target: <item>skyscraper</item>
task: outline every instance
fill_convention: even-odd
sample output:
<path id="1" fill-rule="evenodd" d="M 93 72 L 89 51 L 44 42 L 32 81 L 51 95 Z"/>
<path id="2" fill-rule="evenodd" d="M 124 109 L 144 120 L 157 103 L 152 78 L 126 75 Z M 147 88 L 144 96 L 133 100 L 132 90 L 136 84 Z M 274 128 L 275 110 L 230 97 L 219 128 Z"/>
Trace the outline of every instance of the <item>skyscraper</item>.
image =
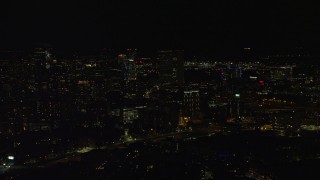
<path id="1" fill-rule="evenodd" d="M 184 80 L 184 51 L 180 50 L 170 50 L 168 51 L 159 51 L 158 58 L 158 62 L 159 80 L 162 85 L 168 85 L 173 84 L 181 86 L 183 86 Z"/>
<path id="2" fill-rule="evenodd" d="M 188 91 L 184 91 L 184 94 L 183 103 L 185 114 L 191 116 L 195 114 L 195 113 L 199 111 L 199 91 L 197 90 L 186 90 Z"/>
<path id="3" fill-rule="evenodd" d="M 136 80 L 137 74 L 137 69 L 135 61 L 136 56 L 137 52 L 137 49 L 127 49 L 127 51 L 123 54 L 118 55 L 118 62 L 122 67 L 124 75 L 124 79 L 126 83 L 129 83 L 131 81 L 132 81 Z"/>
<path id="4" fill-rule="evenodd" d="M 36 48 L 31 60 L 34 62 L 34 75 L 33 80 L 31 84 L 34 88 L 34 92 L 29 98 L 34 106 L 35 112 L 31 116 L 26 124 L 28 130 L 32 131 L 45 130 L 50 130 L 54 129 L 55 124 L 53 115 L 56 115 L 56 110 L 54 102 L 54 95 L 52 89 L 54 77 L 52 71 L 52 60 L 53 62 L 52 56 L 50 53 L 50 49 L 40 48 Z"/>

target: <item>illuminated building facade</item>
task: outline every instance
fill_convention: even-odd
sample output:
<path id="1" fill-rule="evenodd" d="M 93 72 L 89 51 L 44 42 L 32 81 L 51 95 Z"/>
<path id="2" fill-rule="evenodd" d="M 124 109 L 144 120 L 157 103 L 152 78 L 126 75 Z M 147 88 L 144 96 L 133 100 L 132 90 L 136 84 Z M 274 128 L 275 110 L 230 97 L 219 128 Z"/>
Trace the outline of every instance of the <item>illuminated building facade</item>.
<path id="1" fill-rule="evenodd" d="M 182 86 L 184 82 L 184 51 L 176 50 L 171 50 L 169 51 L 159 51 L 158 60 L 158 62 L 159 80 L 161 84 L 165 84 L 169 85 L 172 84 L 176 84 L 180 86 Z"/>
<path id="2" fill-rule="evenodd" d="M 184 109 L 186 115 L 193 115 L 200 110 L 199 103 L 199 90 L 186 90 L 188 91 L 184 91 L 183 103 Z"/>

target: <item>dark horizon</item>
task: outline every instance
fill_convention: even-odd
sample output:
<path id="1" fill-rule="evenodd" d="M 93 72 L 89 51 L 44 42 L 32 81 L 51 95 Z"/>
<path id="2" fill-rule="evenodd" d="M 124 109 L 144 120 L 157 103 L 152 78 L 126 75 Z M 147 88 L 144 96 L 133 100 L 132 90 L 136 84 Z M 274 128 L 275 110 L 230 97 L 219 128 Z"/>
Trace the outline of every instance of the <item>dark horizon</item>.
<path id="1" fill-rule="evenodd" d="M 278 55 L 283 56 L 292 55 L 297 57 L 301 56 L 302 57 L 316 58 L 320 56 L 320 48 L 289 47 L 283 48 L 285 47 L 270 48 L 272 47 L 264 48 L 251 47 L 213 48 L 191 48 L 169 47 L 147 47 L 149 48 L 139 47 L 93 47 L 89 48 L 83 47 L 71 47 L 67 48 L 57 47 L 47 44 L 35 44 L 34 46 L 26 47 L 14 47 L 0 48 L 0 56 L 2 52 L 3 53 L 13 51 L 27 52 L 31 53 L 37 48 L 48 48 L 54 51 L 57 56 L 72 55 L 76 54 L 81 55 L 97 55 L 111 50 L 118 53 L 124 52 L 128 49 L 137 49 L 138 54 L 137 55 L 138 58 L 151 57 L 155 57 L 158 51 L 165 50 L 183 50 L 186 58 L 200 57 L 207 58 L 245 58 L 249 57 L 256 58 L 270 57 Z"/>
<path id="2" fill-rule="evenodd" d="M 319 13 L 317 3 L 302 3 L 281 1 L 257 2 L 248 0 L 239 2 L 234 0 L 206 2 L 165 1 L 145 2 L 105 2 L 96 0 L 88 2 L 82 1 L 71 1 L 60 3 L 52 1 L 21 2 L 15 1 L 1 5 L 1 19 L 2 23 L 0 47 L 31 47 L 35 44 L 51 44 L 55 47 L 62 48 L 92 48 L 111 47 L 115 48 L 132 47 L 145 48 L 156 47 L 187 49 L 204 48 L 214 48 L 255 47 L 261 48 L 276 47 L 319 47 L 318 42 L 320 38 Z"/>

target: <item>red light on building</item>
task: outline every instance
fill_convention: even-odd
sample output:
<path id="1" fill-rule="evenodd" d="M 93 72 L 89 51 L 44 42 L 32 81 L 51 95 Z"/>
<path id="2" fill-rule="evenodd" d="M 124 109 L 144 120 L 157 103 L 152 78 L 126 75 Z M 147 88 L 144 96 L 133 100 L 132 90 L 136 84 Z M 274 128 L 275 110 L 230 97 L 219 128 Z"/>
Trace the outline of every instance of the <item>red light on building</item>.
<path id="1" fill-rule="evenodd" d="M 263 85 L 265 82 L 264 80 L 259 80 L 259 84 Z"/>
<path id="2" fill-rule="evenodd" d="M 144 62 L 140 59 L 139 59 L 134 62 L 138 65 L 142 65 L 143 63 Z"/>

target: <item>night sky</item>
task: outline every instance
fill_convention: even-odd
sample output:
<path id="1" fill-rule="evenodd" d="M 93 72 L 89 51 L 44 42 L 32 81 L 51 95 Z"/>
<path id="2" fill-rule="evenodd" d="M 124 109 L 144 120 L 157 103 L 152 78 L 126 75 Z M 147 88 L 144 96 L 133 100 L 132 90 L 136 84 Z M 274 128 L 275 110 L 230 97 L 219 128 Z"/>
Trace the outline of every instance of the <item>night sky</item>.
<path id="1" fill-rule="evenodd" d="M 21 1 L 11 0 L 7 3 L 1 2 L 1 13 L 0 44 L 1 48 L 10 47 L 16 47 L 33 46 L 37 44 L 50 44 L 56 47 L 67 48 L 74 47 L 85 48 L 108 47 L 132 47 L 145 48 L 149 47 L 164 48 L 221 48 L 244 47 L 294 47 L 298 46 L 311 47 L 319 47 L 320 33 L 320 3 L 308 3 L 304 1 L 297 2 L 290 1 L 224 0 L 202 1 L 154 0 L 147 1 L 95 0 L 66 0 L 62 2 L 42 0 L 34 1 L 25 0 Z"/>

